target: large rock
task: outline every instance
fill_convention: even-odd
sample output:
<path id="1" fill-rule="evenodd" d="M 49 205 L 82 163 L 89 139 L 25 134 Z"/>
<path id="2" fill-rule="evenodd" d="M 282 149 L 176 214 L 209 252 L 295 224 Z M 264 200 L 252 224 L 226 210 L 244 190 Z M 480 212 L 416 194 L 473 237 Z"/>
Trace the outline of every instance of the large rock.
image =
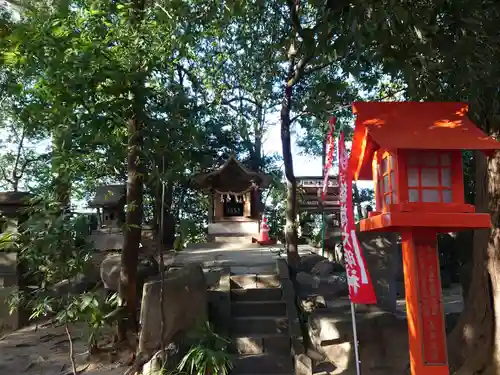
<path id="1" fill-rule="evenodd" d="M 299 296 L 304 297 L 314 294 L 322 295 L 325 299 L 329 299 L 341 296 L 344 296 L 348 294 L 348 289 L 346 275 L 345 273 L 339 273 L 326 276 L 314 276 L 304 272 L 299 272 L 296 276 L 296 281 L 298 285 L 298 292 Z"/>
<path id="2" fill-rule="evenodd" d="M 322 277 L 317 277 L 318 281 L 317 293 L 321 295 L 326 299 L 333 299 L 337 297 L 347 296 L 349 292 L 348 287 L 347 281 L 347 277 L 345 272 L 337 273 Z"/>
<path id="3" fill-rule="evenodd" d="M 356 317 L 362 374 L 368 375 L 404 374 L 409 364 L 407 325 L 405 319 L 399 318 L 392 314 L 379 310 L 358 312 Z M 332 363 L 336 369 L 330 374 L 354 375 L 355 371 L 351 315 L 349 306 L 332 309 L 317 309 L 309 315 L 308 329 L 313 349 L 324 356 L 326 361 Z"/>
<path id="4" fill-rule="evenodd" d="M 325 259 L 315 264 L 311 271 L 311 274 L 323 277 L 330 275 L 334 273 L 342 272 L 346 272 L 343 266 L 337 263 L 331 262 Z"/>
<path id="5" fill-rule="evenodd" d="M 326 306 L 326 302 L 323 296 L 317 295 L 310 295 L 312 296 L 308 296 L 304 299 L 300 300 L 300 309 L 306 313 L 310 313 L 314 311 L 319 308 L 325 308 Z"/>
<path id="6" fill-rule="evenodd" d="M 158 375 L 163 373 L 170 368 L 175 369 L 176 359 L 178 359 L 180 350 L 179 346 L 175 343 L 170 343 L 164 350 L 160 350 L 156 352 L 148 362 L 143 365 L 142 370 L 142 375 Z"/>
<path id="7" fill-rule="evenodd" d="M 99 281 L 94 279 L 90 276 L 80 274 L 70 280 L 66 279 L 51 286 L 48 291 L 48 294 L 54 297 L 61 298 L 67 298 L 68 296 L 72 296 L 85 293 L 96 287 Z"/>
<path id="8" fill-rule="evenodd" d="M 202 320 L 206 319 L 208 303 L 207 298 L 207 284 L 201 265 L 189 265 L 180 269 L 167 273 L 164 281 L 163 294 L 164 329 L 163 343 L 167 344 L 173 341 L 179 335 L 194 327 Z M 161 347 L 161 322 L 160 303 L 161 281 L 151 281 L 144 284 L 140 317 L 141 330 L 139 338 L 139 354 L 144 355 L 151 355 Z"/>
<path id="9" fill-rule="evenodd" d="M 308 255 L 301 256 L 299 265 L 297 269 L 298 272 L 312 273 L 311 272 L 314 266 L 323 260 L 326 260 L 326 258 L 316 254 L 306 254 Z"/>
<path id="10" fill-rule="evenodd" d="M 312 291 L 318 287 L 319 281 L 317 278 L 315 278 L 311 275 L 305 272 L 298 272 L 296 275 L 296 282 L 298 283 L 299 287 L 299 291 L 301 294 L 304 293 L 312 293 Z"/>
<path id="11" fill-rule="evenodd" d="M 109 291 L 113 292 L 117 292 L 118 290 L 120 274 L 121 254 L 115 254 L 108 257 L 103 260 L 100 267 L 100 276 L 105 288 Z M 146 280 L 150 277 L 158 274 L 159 268 L 158 263 L 154 257 L 148 257 L 141 260 L 138 265 L 137 274 L 137 281 L 139 289 L 137 290 L 142 290 L 142 286 Z"/>

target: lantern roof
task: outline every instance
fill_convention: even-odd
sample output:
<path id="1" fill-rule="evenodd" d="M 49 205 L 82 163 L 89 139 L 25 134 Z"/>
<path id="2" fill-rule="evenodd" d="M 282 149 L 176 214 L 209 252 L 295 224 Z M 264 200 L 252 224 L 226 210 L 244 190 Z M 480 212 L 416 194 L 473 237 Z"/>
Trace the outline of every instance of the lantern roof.
<path id="1" fill-rule="evenodd" d="M 380 148 L 395 151 L 399 149 L 428 150 L 477 150 L 489 153 L 500 148 L 500 143 L 488 136 L 473 123 L 468 117 L 468 105 L 461 102 L 354 102 L 353 107 L 353 112 L 356 116 L 355 127 L 349 166 L 353 171 L 354 179 L 372 179 L 372 160 L 374 152 Z"/>

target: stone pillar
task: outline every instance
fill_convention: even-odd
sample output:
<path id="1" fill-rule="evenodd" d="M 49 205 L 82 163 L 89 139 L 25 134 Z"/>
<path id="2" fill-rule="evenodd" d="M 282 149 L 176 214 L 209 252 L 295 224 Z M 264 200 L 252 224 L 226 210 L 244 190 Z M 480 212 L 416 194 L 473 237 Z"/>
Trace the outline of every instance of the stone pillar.
<path id="1" fill-rule="evenodd" d="M 17 253 L 13 252 L 0 252 L 0 331 L 5 328 L 11 330 L 15 330 L 21 328 L 23 322 L 21 318 L 23 311 L 16 310 L 13 314 L 10 314 L 8 300 L 11 294 L 19 289 L 19 280 L 17 262 Z"/>
<path id="2" fill-rule="evenodd" d="M 357 232 L 358 238 L 362 247 L 377 298 L 377 302 L 378 306 L 385 310 L 392 312 L 396 312 L 397 292 L 397 281 L 399 250 L 397 242 L 399 235 L 394 233 Z"/>
<path id="3" fill-rule="evenodd" d="M 20 273 L 18 269 L 18 256 L 17 252 L 2 251 L 0 254 L 0 331 L 3 328 L 14 329 L 18 329 L 27 322 L 26 311 L 18 310 L 11 315 L 9 311 L 8 299 L 11 294 L 19 289 L 20 277 Z M 28 193 L 24 192 L 0 192 L 0 223 L 4 227 L 0 227 L 0 235 L 5 234 L 18 232 L 19 225 L 26 216 L 25 210 L 30 204 L 28 200 L 32 196 Z"/>

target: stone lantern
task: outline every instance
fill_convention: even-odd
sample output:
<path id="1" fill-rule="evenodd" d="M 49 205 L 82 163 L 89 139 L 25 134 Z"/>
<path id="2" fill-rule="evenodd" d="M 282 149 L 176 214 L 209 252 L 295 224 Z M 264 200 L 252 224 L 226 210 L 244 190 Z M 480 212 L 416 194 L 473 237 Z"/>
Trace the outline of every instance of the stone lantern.
<path id="1" fill-rule="evenodd" d="M 29 199 L 33 197 L 30 193 L 24 192 L 0 192 L 0 233 L 8 231 L 11 232 L 17 232 L 19 225 L 26 219 L 27 215 L 26 210 L 30 205 Z"/>
<path id="2" fill-rule="evenodd" d="M 124 209 L 126 201 L 126 185 L 105 185 L 97 187 L 95 197 L 89 204 L 90 207 L 99 209 L 100 224 L 100 228 L 113 229 L 121 231 L 123 225 L 125 221 L 125 214 Z"/>
<path id="3" fill-rule="evenodd" d="M 27 322 L 26 312 L 22 309 L 10 314 L 8 303 L 8 299 L 12 292 L 19 288 L 21 271 L 19 272 L 17 251 L 0 251 L 0 328 L 5 327 L 12 329 L 18 329 Z M 20 224 L 27 219 L 29 212 L 26 211 L 30 205 L 31 194 L 26 192 L 0 192 L 0 236 L 17 232 Z"/>

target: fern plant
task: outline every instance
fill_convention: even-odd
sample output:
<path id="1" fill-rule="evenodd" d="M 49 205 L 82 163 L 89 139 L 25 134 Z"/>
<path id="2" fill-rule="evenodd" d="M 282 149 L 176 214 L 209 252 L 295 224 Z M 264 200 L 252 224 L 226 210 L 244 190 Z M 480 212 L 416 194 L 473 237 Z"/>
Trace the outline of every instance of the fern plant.
<path id="1" fill-rule="evenodd" d="M 181 361 L 178 366 L 178 370 L 193 375 L 228 375 L 233 366 L 231 360 L 231 356 L 228 352 L 230 341 L 226 338 L 216 333 L 209 322 L 205 322 L 196 334 L 198 340 L 198 344 L 192 346 L 188 352 Z"/>

